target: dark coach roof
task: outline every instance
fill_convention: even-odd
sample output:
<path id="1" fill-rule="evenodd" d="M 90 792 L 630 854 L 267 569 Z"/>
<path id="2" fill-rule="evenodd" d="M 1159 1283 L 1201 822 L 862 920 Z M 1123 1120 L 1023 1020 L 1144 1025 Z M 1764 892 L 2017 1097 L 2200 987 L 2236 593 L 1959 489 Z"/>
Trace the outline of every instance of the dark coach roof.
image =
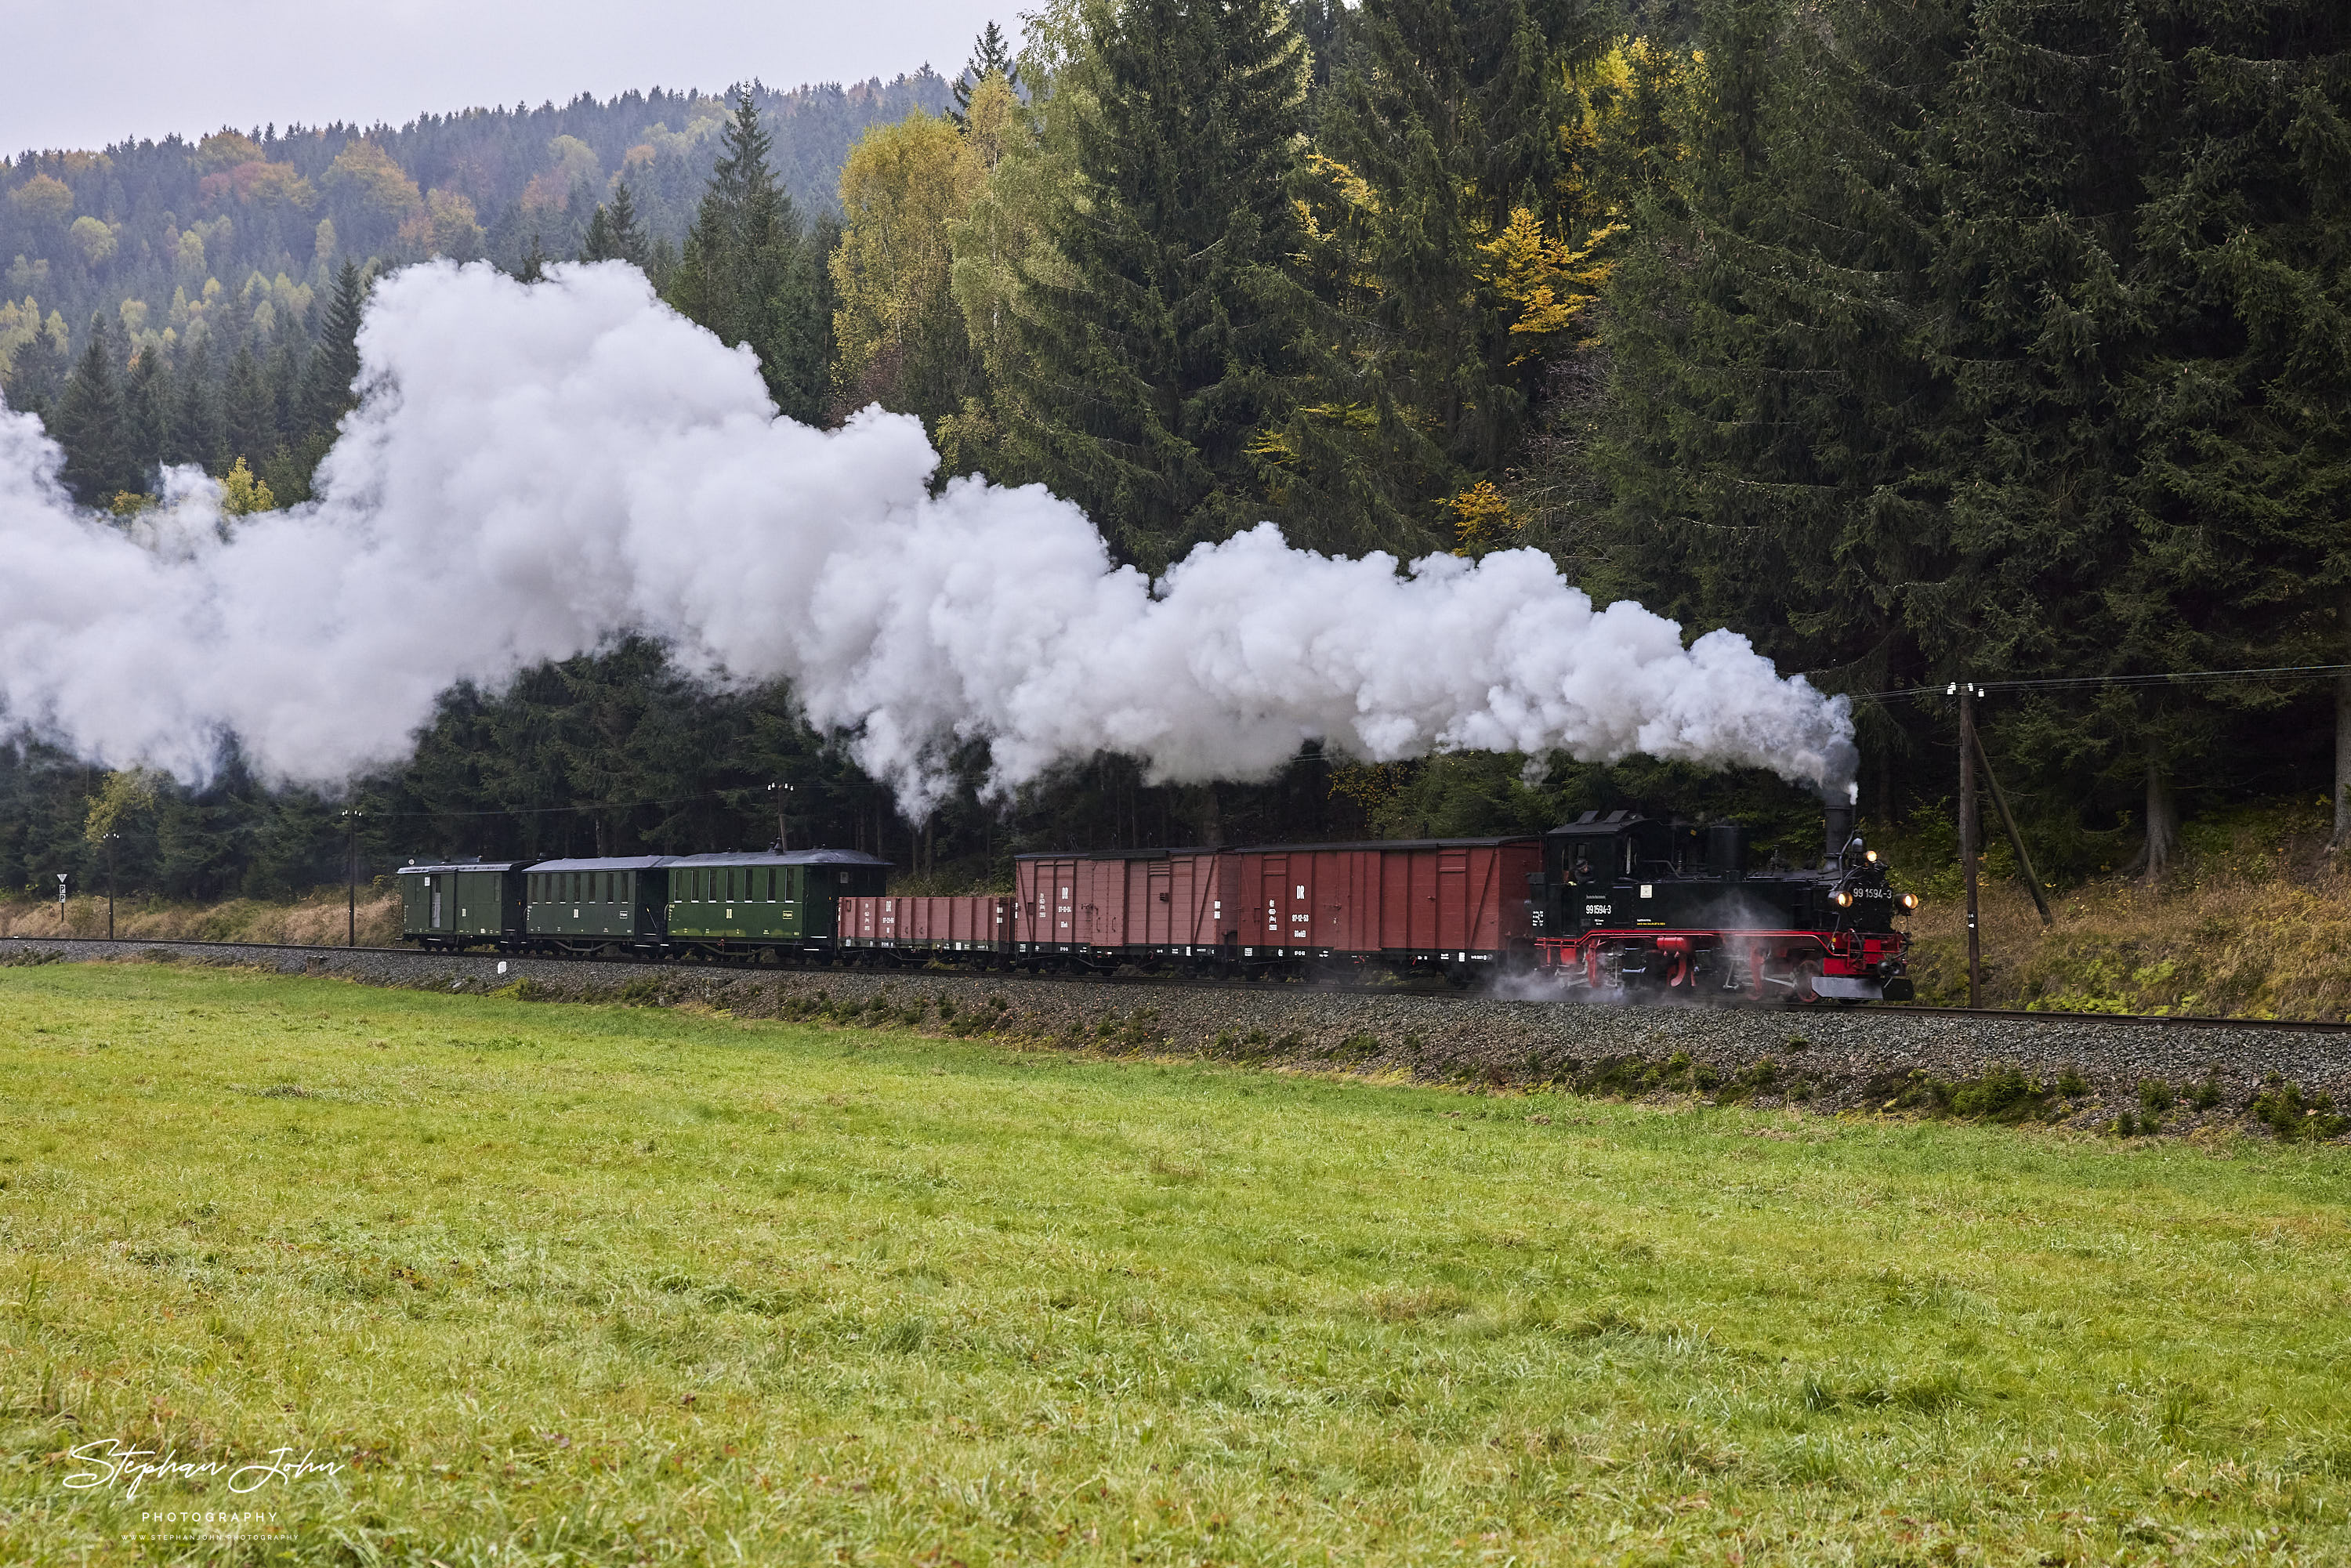
<path id="1" fill-rule="evenodd" d="M 488 862 L 475 860 L 462 862 L 430 863 L 413 863 L 398 868 L 397 875 L 465 872 L 485 872 L 496 873 L 522 868 L 534 863 L 525 861 Z"/>
<path id="2" fill-rule="evenodd" d="M 758 865 L 824 865 L 888 867 L 891 862 L 861 852 L 826 849 L 794 852 L 732 852 L 676 857 L 665 862 L 674 866 L 706 867 Z"/>
<path id="3" fill-rule="evenodd" d="M 611 858 L 589 858 L 549 861 L 531 864 L 527 868 L 534 873 L 548 872 L 603 872 L 654 869 L 673 863 L 673 858 L 662 856 L 640 856 Z"/>

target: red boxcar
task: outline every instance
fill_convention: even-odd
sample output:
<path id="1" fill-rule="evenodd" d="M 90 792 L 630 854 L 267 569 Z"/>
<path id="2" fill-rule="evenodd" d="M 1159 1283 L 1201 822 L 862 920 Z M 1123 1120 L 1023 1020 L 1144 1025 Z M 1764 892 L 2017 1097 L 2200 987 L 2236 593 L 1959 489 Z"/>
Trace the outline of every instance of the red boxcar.
<path id="1" fill-rule="evenodd" d="M 854 950 L 888 950 L 966 962 L 1009 955 L 1012 946 L 1013 901 L 1000 895 L 959 895 L 952 896 L 894 896 L 846 898 L 840 901 L 842 947 Z"/>
<path id="2" fill-rule="evenodd" d="M 1018 861 L 1014 950 L 1022 958 L 1068 958 L 1088 963 L 1216 959 L 1253 964 L 1315 959 L 1448 967 L 1494 963 L 1505 953 L 1531 946 L 1527 881 L 1542 866 L 1540 840 L 1514 838 L 1022 856 Z"/>

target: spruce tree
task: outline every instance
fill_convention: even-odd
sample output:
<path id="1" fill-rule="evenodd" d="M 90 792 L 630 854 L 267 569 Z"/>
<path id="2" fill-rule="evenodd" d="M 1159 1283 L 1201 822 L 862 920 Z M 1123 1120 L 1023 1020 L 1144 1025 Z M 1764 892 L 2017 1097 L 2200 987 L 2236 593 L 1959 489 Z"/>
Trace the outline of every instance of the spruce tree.
<path id="1" fill-rule="evenodd" d="M 228 465 L 225 427 L 218 381 L 213 370 L 209 337 L 199 337 L 184 361 L 179 381 L 177 402 L 167 444 L 165 461 L 173 465 L 191 464 L 213 470 L 225 471 Z"/>
<path id="2" fill-rule="evenodd" d="M 1837 671 L 1837 682 L 1868 690 L 1942 677 L 1904 623 L 1910 596 L 1935 623 L 1966 616 L 1947 596 L 1924 609 L 1952 571 L 1941 503 L 1951 478 L 1947 410 L 1951 393 L 1912 340 L 1926 305 L 1935 204 L 1918 151 L 1965 53 L 1965 9 L 1949 1 L 1894 15 L 1866 0 L 1826 12 L 1822 28 L 1795 27 L 1781 0 L 1729 0 L 1708 10 L 1703 71 L 1683 65 L 1703 92 L 1678 103 L 1633 106 L 1636 134 L 1692 156 L 1652 161 L 1644 147 L 1625 150 L 1637 184 L 1634 245 L 1611 286 L 1611 382 L 1599 460 L 1615 507 L 1584 566 L 1593 586 L 1690 621 L 1737 625 L 1784 664 Z M 1866 709 L 1873 752 L 1900 744 Z M 1662 78 L 1638 90 L 1675 92 Z"/>
<path id="3" fill-rule="evenodd" d="M 1954 423 L 1966 437 L 1954 450 L 1948 525 L 1961 566 L 1938 641 L 1947 662 L 1979 669 L 2138 676 L 2230 663 L 2227 639 L 2176 596 L 2183 584 L 2145 549 L 2162 526 L 2144 507 L 2150 372 L 2172 332 L 2187 326 L 2168 266 L 2148 248 L 2141 211 L 2181 130 L 2175 71 L 2140 0 L 1988 0 L 1976 11 L 1970 68 L 1956 80 L 1934 152 L 1938 200 L 1929 350 L 1952 368 Z M 2173 774 L 2184 755 L 2208 750 L 2214 733 L 2210 705 L 2160 687 L 2039 704 L 2026 715 L 2021 737 L 2043 768 L 2138 786 L 2143 804 L 2139 871 L 2160 877 L 2179 823 Z"/>
<path id="4" fill-rule="evenodd" d="M 143 480 L 162 465 L 168 446 L 175 401 L 172 377 L 167 353 L 162 342 L 152 342 L 141 349 L 131 366 L 124 394 L 126 427 L 134 460 Z"/>
<path id="5" fill-rule="evenodd" d="M 224 392 L 224 408 L 226 437 L 232 456 L 243 456 L 256 469 L 277 444 L 278 434 L 266 376 L 249 343 L 241 344 L 231 362 Z"/>
<path id="6" fill-rule="evenodd" d="M 54 415 L 56 399 L 61 391 L 70 367 L 69 361 L 47 331 L 37 331 L 30 340 L 18 347 L 11 357 L 5 390 L 8 407 L 48 420 Z"/>
<path id="7" fill-rule="evenodd" d="M 284 437 L 298 435 L 307 409 L 305 373 L 308 345 L 300 339 L 298 327 L 290 324 L 280 331 L 264 368 L 273 429 Z"/>
<path id="8" fill-rule="evenodd" d="M 1404 414 L 1385 420 L 1401 444 L 1426 432 L 1420 484 L 1437 480 L 1447 464 L 1496 472 L 1515 446 L 1542 371 L 1492 297 L 1479 245 L 1505 233 L 1517 207 L 1536 212 L 1550 239 L 1575 241 L 1594 214 L 1556 212 L 1552 201 L 1567 172 L 1562 126 L 1573 118 L 1567 67 L 1603 43 L 1602 16 L 1567 0 L 1369 0 L 1349 19 L 1350 59 L 1325 102 L 1322 140 L 1330 155 L 1364 186 L 1377 236 L 1364 262 L 1375 280 L 1351 349 Z"/>
<path id="9" fill-rule="evenodd" d="M 623 181 L 616 184 L 611 202 L 598 205 L 588 225 L 577 259 L 583 262 L 622 260 L 643 269 L 650 260 L 650 250 L 628 186 Z"/>
<path id="10" fill-rule="evenodd" d="M 770 168 L 771 141 L 760 123 L 750 89 L 737 90 L 733 116 L 722 134 L 722 148 L 670 284 L 667 298 L 677 309 L 731 345 L 748 345 L 757 357 L 769 393 L 783 414 L 810 423 L 822 419 L 830 371 L 824 349 L 830 319 L 822 314 L 820 267 L 811 258 L 791 202 Z"/>
<path id="11" fill-rule="evenodd" d="M 2207 658 L 2238 666 L 2351 663 L 2351 12 L 2329 0 L 2273 0 L 2259 6 L 2224 9 L 2175 3 L 2147 7 L 2150 44 L 2169 68 L 2160 144 L 2135 220 L 2152 294 L 2169 307 L 2130 398 L 2137 438 L 2141 614 L 2194 623 Z M 2225 755 L 2253 755 L 2264 769 L 2303 762 L 2278 744 L 2299 728 L 2272 716 L 2301 692 L 2251 686 L 2230 693 Z M 2337 847 L 2351 845 L 2351 680 L 2343 681 L 2335 706 L 2333 789 Z"/>
<path id="12" fill-rule="evenodd" d="M 89 340 L 63 390 L 51 432 L 66 454 L 60 477 L 77 500 L 86 506 L 105 506 L 118 492 L 141 489 L 141 476 L 126 411 L 113 334 L 103 313 L 94 317 Z"/>
<path id="13" fill-rule="evenodd" d="M 1285 187 L 1301 121 L 1301 46 L 1276 0 L 1139 0 L 1120 9 L 1101 46 L 1100 112 L 1079 131 L 1076 198 L 1063 209 L 1055 235 L 1066 273 L 1029 279 L 1026 356 L 1015 369 L 1017 438 L 1033 471 L 1091 513 L 1124 558 L 1155 567 L 1264 515 L 1251 442 L 1288 415 L 1302 318 L 1290 261 L 1298 233 Z"/>
<path id="14" fill-rule="evenodd" d="M 581 246 L 576 258 L 580 262 L 590 263 L 613 259 L 610 220 L 605 207 L 600 204 L 592 214 L 583 234 Z"/>
<path id="15" fill-rule="evenodd" d="M 614 259 L 623 260 L 643 269 L 647 265 L 651 254 L 643 223 L 636 212 L 632 194 L 627 182 L 616 182 L 609 211 L 610 239 Z"/>
<path id="16" fill-rule="evenodd" d="M 356 265 L 347 259 L 339 270 L 319 336 L 305 371 L 303 432 L 306 435 L 331 432 L 343 413 L 357 404 L 352 387 L 360 368 L 356 340 L 364 311 L 366 286 Z"/>
<path id="17" fill-rule="evenodd" d="M 973 91 L 992 74 L 1002 74 L 1008 84 L 1017 89 L 1020 84 L 1018 63 L 997 22 L 991 19 L 976 39 L 970 57 L 952 86 L 953 104 L 946 115 L 959 129 L 968 129 L 967 116 Z"/>

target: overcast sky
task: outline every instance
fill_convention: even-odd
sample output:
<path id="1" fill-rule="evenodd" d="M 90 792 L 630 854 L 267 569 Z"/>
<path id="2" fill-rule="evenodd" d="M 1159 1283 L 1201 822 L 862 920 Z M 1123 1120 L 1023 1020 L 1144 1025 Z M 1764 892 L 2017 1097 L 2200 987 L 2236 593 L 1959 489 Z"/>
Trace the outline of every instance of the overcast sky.
<path id="1" fill-rule="evenodd" d="M 95 148 L 128 138 L 203 134 L 225 125 L 404 121 L 420 113 L 643 89 L 720 89 L 738 78 L 760 78 L 771 86 L 893 76 L 927 63 L 948 76 L 967 58 L 972 38 L 992 16 L 1013 36 L 1023 0 L 667 0 L 659 5 L 592 0 L 5 0 L 0 16 L 10 65 L 0 98 L 0 154 L 47 148 Z"/>

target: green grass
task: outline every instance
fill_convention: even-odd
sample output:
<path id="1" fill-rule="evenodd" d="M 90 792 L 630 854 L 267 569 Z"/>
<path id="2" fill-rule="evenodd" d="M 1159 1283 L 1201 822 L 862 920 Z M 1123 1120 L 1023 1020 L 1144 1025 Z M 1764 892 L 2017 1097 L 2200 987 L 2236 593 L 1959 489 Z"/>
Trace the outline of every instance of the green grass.
<path id="1" fill-rule="evenodd" d="M 2318 1563 L 2351 1556 L 2344 1150 L 2242 1141 L 2117 1145 L 2040 1132 L 1445 1092 L 621 1008 L 558 1007 L 158 966 L 0 969 L 0 1555 L 10 1561 L 904 1562 Z M 343 1467 L 233 1498 L 223 1481 L 75 1490 L 75 1447 L 106 1438 L 231 1466 L 287 1445 Z M 222 1542 L 134 1541 L 142 1511 L 268 1509 L 276 1530 Z"/>

